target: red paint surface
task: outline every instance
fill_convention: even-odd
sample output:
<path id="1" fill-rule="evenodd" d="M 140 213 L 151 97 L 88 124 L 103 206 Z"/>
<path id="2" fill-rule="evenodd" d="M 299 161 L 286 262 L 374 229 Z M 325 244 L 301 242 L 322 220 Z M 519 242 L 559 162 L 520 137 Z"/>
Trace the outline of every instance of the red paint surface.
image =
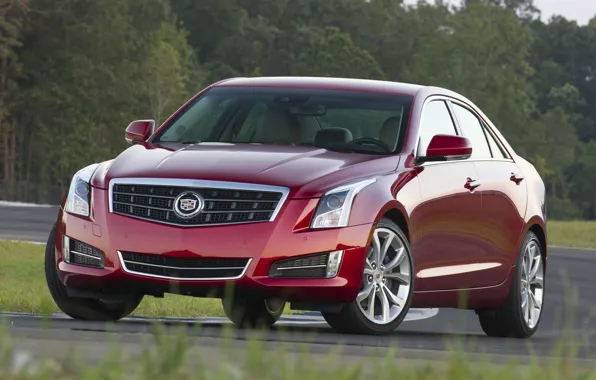
<path id="1" fill-rule="evenodd" d="M 150 137 L 154 123 L 154 121 L 150 120 L 137 120 L 129 124 L 125 131 L 125 139 L 129 140 L 132 142 L 140 142 L 145 140 Z"/>
<path id="2" fill-rule="evenodd" d="M 458 136 L 444 135 L 437 135 L 432 138 L 429 144 L 426 155 L 430 157 L 465 156 L 469 156 L 472 152 L 472 144 L 467 138 Z"/>

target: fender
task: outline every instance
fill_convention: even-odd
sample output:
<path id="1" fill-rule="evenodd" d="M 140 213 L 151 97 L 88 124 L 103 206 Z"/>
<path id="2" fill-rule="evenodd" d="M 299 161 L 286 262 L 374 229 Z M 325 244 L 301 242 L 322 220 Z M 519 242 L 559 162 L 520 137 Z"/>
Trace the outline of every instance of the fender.
<path id="1" fill-rule="evenodd" d="M 355 197 L 350 218 L 350 225 L 373 224 L 377 224 L 383 216 L 392 210 L 396 210 L 400 212 L 408 222 L 411 210 L 409 209 L 410 205 L 416 205 L 420 198 L 418 186 L 415 180 L 416 176 L 414 171 L 408 170 L 377 177 L 377 181 L 365 188 Z"/>

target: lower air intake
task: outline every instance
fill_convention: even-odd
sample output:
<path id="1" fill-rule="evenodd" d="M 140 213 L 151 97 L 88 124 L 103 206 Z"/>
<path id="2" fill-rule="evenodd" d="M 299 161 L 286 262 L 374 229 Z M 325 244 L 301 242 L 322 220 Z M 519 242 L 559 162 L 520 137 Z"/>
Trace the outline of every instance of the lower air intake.
<path id="1" fill-rule="evenodd" d="M 242 258 L 211 258 L 195 257 L 191 258 L 179 257 L 174 257 L 157 254 L 148 254 L 129 252 L 120 252 L 120 256 L 125 270 L 130 273 L 151 277 L 181 280 L 209 280 L 236 279 L 242 276 L 250 262 L 250 259 Z"/>
<path id="2" fill-rule="evenodd" d="M 98 268 L 104 268 L 105 255 L 104 252 L 92 246 L 77 240 L 68 237 L 65 241 L 68 246 L 68 263 L 84 266 Z"/>
<path id="3" fill-rule="evenodd" d="M 326 278 L 327 266 L 329 255 L 329 253 L 321 253 L 297 258 L 285 259 L 274 262 L 269 272 L 269 277 L 274 278 Z"/>

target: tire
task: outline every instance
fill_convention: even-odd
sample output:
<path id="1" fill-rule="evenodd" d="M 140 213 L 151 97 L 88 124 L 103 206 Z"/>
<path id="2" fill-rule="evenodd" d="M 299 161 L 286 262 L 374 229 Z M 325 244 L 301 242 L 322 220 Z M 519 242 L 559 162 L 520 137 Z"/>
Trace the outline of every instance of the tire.
<path id="1" fill-rule="evenodd" d="M 493 337 L 528 338 L 534 335 L 537 330 L 543 314 L 544 302 L 545 279 L 546 275 L 542 248 L 536 235 L 529 231 L 521 245 L 514 271 L 514 275 L 507 298 L 502 306 L 498 309 L 477 311 L 481 326 L 486 335 Z M 527 257 L 533 257 L 532 268 L 536 270 L 535 277 L 530 276 L 530 287 L 526 294 L 531 293 L 535 296 L 531 299 L 526 297 L 526 302 L 531 302 L 527 305 L 531 309 L 534 299 L 539 301 L 540 307 L 535 310 L 531 321 L 524 313 L 522 290 L 525 286 L 526 280 L 526 268 Z M 532 282 L 535 287 L 532 292 Z"/>
<path id="2" fill-rule="evenodd" d="M 278 321 L 282 314 L 286 303 L 285 301 L 273 300 L 260 297 L 242 296 L 226 298 L 222 298 L 222 305 L 226 315 L 237 327 L 244 328 L 263 328 L 268 329 Z"/>
<path id="3" fill-rule="evenodd" d="M 414 263 L 411 248 L 404 232 L 391 220 L 384 218 L 375 227 L 373 239 L 367 253 L 365 268 L 362 279 L 361 291 L 355 300 L 343 306 L 340 312 L 331 313 L 327 312 L 322 313 L 328 324 L 335 330 L 342 333 L 376 335 L 382 335 L 392 333 L 403 321 L 410 307 L 414 288 Z M 391 248 L 382 261 L 380 266 L 375 263 L 368 265 L 375 253 L 375 237 L 379 237 L 379 247 L 383 247 L 385 240 L 381 241 L 384 236 L 393 238 Z M 373 319 L 366 316 L 369 308 L 365 310 L 361 303 L 370 301 L 370 297 L 366 297 L 359 302 L 359 298 L 370 285 L 373 301 Z M 389 306 L 388 318 L 384 322 L 375 319 L 377 311 L 383 310 L 383 302 L 378 294 L 383 295 Z M 388 273 L 383 273 L 384 265 L 397 262 L 396 266 Z M 399 305 L 393 303 L 388 295 L 390 291 L 393 295 L 393 299 L 399 299 Z M 403 247 L 400 260 L 397 258 L 398 252 Z M 395 272 L 396 268 L 400 272 Z M 376 270 L 380 267 L 381 271 Z"/>
<path id="4" fill-rule="evenodd" d="M 117 321 L 131 314 L 138 306 L 143 299 L 143 295 L 138 295 L 120 300 L 106 302 L 98 299 L 79 298 L 69 297 L 67 294 L 67 289 L 61 282 L 58 276 L 55 257 L 56 228 L 55 224 L 51 231 L 47 242 L 45 254 L 45 275 L 49 291 L 56 305 L 67 315 L 74 319 L 90 321 Z"/>

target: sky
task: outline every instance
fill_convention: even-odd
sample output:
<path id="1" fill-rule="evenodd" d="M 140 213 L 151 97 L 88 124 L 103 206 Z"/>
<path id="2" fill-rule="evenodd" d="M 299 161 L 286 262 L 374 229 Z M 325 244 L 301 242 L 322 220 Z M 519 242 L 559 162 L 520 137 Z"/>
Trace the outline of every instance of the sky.
<path id="1" fill-rule="evenodd" d="M 534 0 L 534 3 L 537 8 L 541 10 L 543 21 L 547 21 L 554 15 L 561 15 L 570 20 L 575 20 L 578 24 L 583 25 L 587 24 L 590 19 L 596 16 L 596 0 Z M 417 0 L 406 0 L 406 4 L 415 4 Z M 455 4 L 459 4 L 460 0 L 449 0 Z M 435 1 L 429 0 L 426 1 L 433 2 Z"/>
<path id="2" fill-rule="evenodd" d="M 535 6 L 542 11 L 542 18 L 545 22 L 554 14 L 558 14 L 563 16 L 568 19 L 577 21 L 581 25 L 587 24 L 590 19 L 596 16 L 596 0 L 534 0 Z"/>

